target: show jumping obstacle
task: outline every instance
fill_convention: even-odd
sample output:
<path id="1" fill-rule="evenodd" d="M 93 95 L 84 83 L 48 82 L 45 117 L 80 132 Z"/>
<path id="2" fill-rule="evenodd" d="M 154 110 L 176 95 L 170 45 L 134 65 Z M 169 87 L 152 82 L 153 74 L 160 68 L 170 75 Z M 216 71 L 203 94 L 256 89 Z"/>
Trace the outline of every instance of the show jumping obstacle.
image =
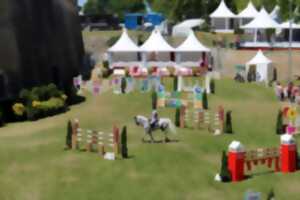
<path id="1" fill-rule="evenodd" d="M 211 132 L 215 133 L 218 129 L 220 134 L 223 133 L 224 129 L 224 108 L 221 106 L 219 106 L 218 111 L 212 111 L 200 109 L 189 109 L 185 106 L 182 106 L 180 110 L 180 127 L 183 128 L 187 127 L 187 123 L 190 121 L 194 122 L 194 127 L 199 129 L 202 128 L 206 128 Z M 191 117 L 191 111 L 192 113 L 192 120 Z"/>
<path id="2" fill-rule="evenodd" d="M 293 135 L 295 134 L 299 134 L 300 132 L 300 117 L 298 113 L 297 106 L 287 105 L 285 106 L 283 106 L 282 110 L 283 124 L 285 132 L 286 133 Z"/>
<path id="3" fill-rule="evenodd" d="M 270 169 L 274 160 L 274 167 L 276 172 L 280 171 L 280 169 L 282 173 L 291 173 L 297 171 L 297 147 L 295 139 L 290 135 L 286 134 L 286 135 L 281 136 L 281 144 L 280 148 L 267 148 L 259 149 L 252 151 L 245 151 L 243 146 L 240 142 L 234 141 L 230 144 L 229 148 L 228 159 L 228 168 L 230 172 L 232 181 L 235 182 L 241 181 L 245 179 L 245 165 L 250 172 L 252 169 L 252 165 L 262 164 L 266 164 Z"/>
<path id="4" fill-rule="evenodd" d="M 89 152 L 96 152 L 101 153 L 102 156 L 105 156 L 107 152 L 108 153 L 107 149 L 110 148 L 113 150 L 109 153 L 114 153 L 115 156 L 119 154 L 120 152 L 119 128 L 115 126 L 113 128 L 113 132 L 111 133 L 106 133 L 101 131 L 89 130 L 84 130 L 80 128 L 79 121 L 80 120 L 76 119 L 72 122 L 72 149 L 75 150 L 81 150 L 83 145 L 84 147 L 83 149 Z"/>

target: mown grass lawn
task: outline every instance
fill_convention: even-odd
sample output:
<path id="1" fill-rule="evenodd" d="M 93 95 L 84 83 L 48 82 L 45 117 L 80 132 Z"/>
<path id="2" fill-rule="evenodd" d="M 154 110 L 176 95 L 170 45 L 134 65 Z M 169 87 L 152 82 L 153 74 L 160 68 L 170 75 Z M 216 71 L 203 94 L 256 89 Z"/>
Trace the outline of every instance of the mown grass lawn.
<path id="1" fill-rule="evenodd" d="M 232 140 L 239 140 L 249 149 L 260 147 L 277 147 L 279 143 L 279 138 L 274 132 L 279 103 L 275 99 L 272 89 L 257 85 L 239 84 L 229 80 L 222 80 L 217 82 L 216 95 L 209 97 L 210 108 L 214 108 L 222 104 L 225 108 L 233 111 L 233 122 L 235 134 L 231 135 L 213 136 L 205 130 L 177 129 L 177 135 L 170 136 L 177 139 L 179 143 L 159 144 L 143 144 L 141 140 L 143 130 L 133 124 L 133 116 L 137 114 L 149 115 L 151 111 L 151 101 L 150 94 L 135 93 L 122 96 L 117 96 L 109 92 L 97 97 L 88 96 L 87 102 L 72 107 L 70 112 L 57 116 L 33 122 L 10 124 L 0 130 L 0 200 L 52 200 L 56 199 L 73 200 L 146 199 L 168 199 L 172 200 L 193 199 L 220 199 L 238 200 L 243 199 L 244 193 L 248 190 L 262 192 L 264 199 L 270 189 L 274 188 L 276 199 L 299 199 L 300 173 L 285 175 L 278 173 L 270 173 L 267 167 L 257 167 L 252 178 L 240 183 L 233 183 L 227 184 L 215 182 L 214 177 L 219 170 L 222 150 L 226 149 Z M 64 151 L 67 119 L 80 118 L 82 128 L 88 128 L 106 131 L 111 131 L 112 125 L 128 126 L 129 153 L 132 158 L 127 160 L 105 161 L 96 154 L 72 151 Z M 175 114 L 173 109 L 167 109 L 160 112 L 160 116 L 174 118 Z M 160 137 L 159 131 L 155 137 Z"/>

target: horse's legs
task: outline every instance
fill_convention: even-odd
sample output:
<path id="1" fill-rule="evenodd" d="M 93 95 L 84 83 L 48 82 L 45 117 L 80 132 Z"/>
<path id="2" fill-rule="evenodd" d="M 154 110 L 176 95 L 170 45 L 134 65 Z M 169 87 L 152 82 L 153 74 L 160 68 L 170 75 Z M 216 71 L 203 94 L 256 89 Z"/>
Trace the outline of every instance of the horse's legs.
<path id="1" fill-rule="evenodd" d="M 154 143 L 155 142 L 151 131 L 149 134 L 149 135 L 151 139 L 151 142 Z"/>

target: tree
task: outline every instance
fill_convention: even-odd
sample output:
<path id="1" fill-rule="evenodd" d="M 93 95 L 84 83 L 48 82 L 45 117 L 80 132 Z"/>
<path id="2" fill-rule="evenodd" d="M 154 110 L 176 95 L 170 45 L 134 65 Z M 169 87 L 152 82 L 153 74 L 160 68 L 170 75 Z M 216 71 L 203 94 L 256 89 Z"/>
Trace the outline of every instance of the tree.
<path id="1" fill-rule="evenodd" d="M 229 182 L 231 181 L 231 177 L 230 172 L 228 169 L 228 158 L 226 154 L 226 151 L 223 151 L 222 154 L 222 160 L 220 172 L 220 176 L 223 182 Z"/>
<path id="2" fill-rule="evenodd" d="M 281 110 L 279 110 L 278 113 L 277 118 L 276 129 L 276 133 L 279 135 L 283 134 L 283 123 L 282 114 L 283 114 Z"/>
<path id="3" fill-rule="evenodd" d="M 175 124 L 178 128 L 180 125 L 180 108 L 176 108 L 175 119 Z"/>
<path id="4" fill-rule="evenodd" d="M 215 94 L 215 83 L 214 79 L 211 79 L 210 82 L 210 89 L 212 94 Z"/>
<path id="5" fill-rule="evenodd" d="M 173 80 L 173 90 L 176 92 L 178 89 L 178 78 L 176 75 Z"/>
<path id="6" fill-rule="evenodd" d="M 121 154 L 123 159 L 124 159 L 128 158 L 128 154 L 127 141 L 127 128 L 125 125 L 122 130 L 121 137 Z"/>
<path id="7" fill-rule="evenodd" d="M 122 77 L 121 82 L 121 90 L 122 94 L 125 94 L 126 92 L 127 85 L 126 78 L 124 77 Z"/>
<path id="8" fill-rule="evenodd" d="M 233 132 L 232 126 L 232 122 L 231 111 L 227 111 L 226 113 L 225 126 L 225 133 L 232 134 Z"/>
<path id="9" fill-rule="evenodd" d="M 203 107 L 206 111 L 208 108 L 208 101 L 207 94 L 206 90 L 204 90 L 203 95 Z"/>
<path id="10" fill-rule="evenodd" d="M 71 120 L 69 120 L 67 125 L 67 129 L 66 142 L 66 147 L 67 149 L 71 149 L 72 147 L 72 124 Z"/>
<path id="11" fill-rule="evenodd" d="M 275 198 L 275 194 L 273 188 L 269 191 L 267 198 L 267 200 L 274 200 Z"/>
<path id="12" fill-rule="evenodd" d="M 157 108 L 157 95 L 156 91 L 153 90 L 152 93 L 152 110 L 156 110 Z"/>

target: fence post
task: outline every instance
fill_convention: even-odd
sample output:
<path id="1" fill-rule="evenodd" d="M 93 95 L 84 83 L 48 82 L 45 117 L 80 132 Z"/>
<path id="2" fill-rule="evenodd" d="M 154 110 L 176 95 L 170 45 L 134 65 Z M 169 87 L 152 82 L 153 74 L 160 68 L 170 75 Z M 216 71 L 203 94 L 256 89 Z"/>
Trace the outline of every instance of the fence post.
<path id="1" fill-rule="evenodd" d="M 180 111 L 180 128 L 184 128 L 185 126 L 185 121 L 186 107 L 185 106 L 181 106 Z"/>
<path id="2" fill-rule="evenodd" d="M 280 149 L 281 161 L 281 171 L 284 173 L 288 173 L 295 172 L 297 168 L 297 147 L 296 142 L 293 136 L 291 135 L 286 134 L 282 136 L 281 137 L 281 145 Z"/>
<path id="3" fill-rule="evenodd" d="M 241 181 L 244 179 L 244 167 L 245 155 L 245 151 L 243 146 L 240 142 L 236 141 L 234 141 L 229 145 L 228 162 L 228 168 L 230 172 L 231 176 L 231 180 L 234 182 Z"/>
<path id="4" fill-rule="evenodd" d="M 119 138 L 119 128 L 116 126 L 114 126 L 113 129 L 113 143 L 114 151 L 115 155 L 118 155 L 120 152 L 119 143 L 120 145 Z"/>

